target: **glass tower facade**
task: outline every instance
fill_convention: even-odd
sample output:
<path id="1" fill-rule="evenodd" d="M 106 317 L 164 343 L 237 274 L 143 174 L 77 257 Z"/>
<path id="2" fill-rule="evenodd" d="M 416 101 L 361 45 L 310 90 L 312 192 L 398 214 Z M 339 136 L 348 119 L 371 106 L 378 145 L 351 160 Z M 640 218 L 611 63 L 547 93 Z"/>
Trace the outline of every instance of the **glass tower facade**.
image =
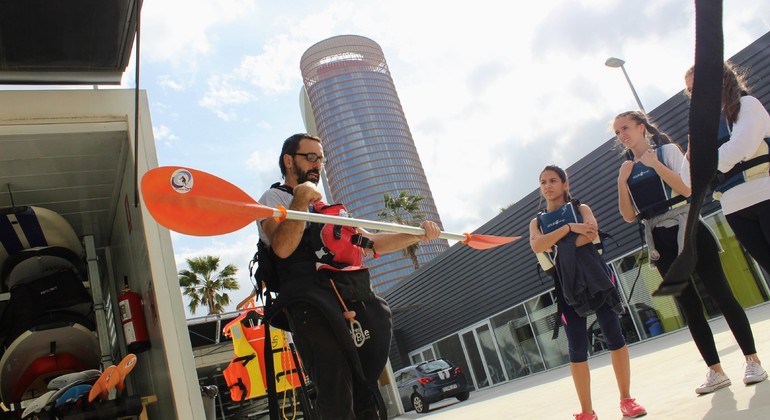
<path id="1" fill-rule="evenodd" d="M 354 218 L 377 220 L 378 214 L 384 210 L 384 193 L 396 196 L 402 191 L 425 197 L 421 204 L 421 210 L 428 219 L 441 223 L 427 180 L 383 53 L 379 45 L 368 38 L 352 35 L 331 37 L 314 45 L 303 54 L 300 65 L 303 78 L 305 97 L 300 99 L 307 130 L 321 137 L 328 160 L 325 171 L 326 200 L 344 203 Z M 397 252 L 365 262 L 371 269 L 373 287 L 377 293 L 388 290 L 415 270 L 410 258 Z M 447 240 L 439 239 L 426 244 L 422 242 L 417 252 L 418 260 L 422 265 L 449 248 Z"/>

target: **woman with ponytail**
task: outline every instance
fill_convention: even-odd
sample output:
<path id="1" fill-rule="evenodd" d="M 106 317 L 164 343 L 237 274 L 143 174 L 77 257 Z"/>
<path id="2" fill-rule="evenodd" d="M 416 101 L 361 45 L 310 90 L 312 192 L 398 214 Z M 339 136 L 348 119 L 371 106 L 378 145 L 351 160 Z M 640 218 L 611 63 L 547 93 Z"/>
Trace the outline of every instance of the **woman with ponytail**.
<path id="1" fill-rule="evenodd" d="M 618 141 L 625 148 L 628 159 L 621 165 L 618 178 L 618 204 L 621 215 L 627 223 L 643 222 L 650 263 L 664 277 L 683 247 L 684 233 L 689 206 L 685 199 L 691 194 L 691 189 L 683 180 L 679 172 L 685 159 L 679 145 L 673 144 L 642 111 L 627 111 L 616 116 L 613 122 L 613 129 Z M 745 312 L 736 299 L 728 283 L 719 259 L 720 246 L 713 233 L 701 219 L 697 228 L 697 261 L 695 272 L 724 316 L 745 357 L 750 360 L 743 379 L 746 384 L 763 381 L 766 377 L 759 363 L 752 330 Z M 730 385 L 731 381 L 722 368 L 712 332 L 705 317 L 702 302 L 691 278 L 681 286 L 681 292 L 676 298 L 682 309 L 689 329 L 695 343 L 708 368 L 705 382 L 695 389 L 696 394 L 705 394 Z"/>

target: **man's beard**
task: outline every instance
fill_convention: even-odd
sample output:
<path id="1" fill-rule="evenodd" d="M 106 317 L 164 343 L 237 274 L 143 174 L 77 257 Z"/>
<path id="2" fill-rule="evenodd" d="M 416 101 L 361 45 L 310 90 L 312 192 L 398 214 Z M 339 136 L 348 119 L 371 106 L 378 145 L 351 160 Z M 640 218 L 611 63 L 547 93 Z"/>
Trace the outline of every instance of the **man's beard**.
<path id="1" fill-rule="evenodd" d="M 295 167 L 294 170 L 298 185 L 303 183 L 309 181 L 317 185 L 318 185 L 320 178 L 320 174 L 318 170 L 314 169 L 307 171 L 302 171 L 297 167 Z M 315 175 L 314 179 L 310 179 L 308 175 L 313 174 Z"/>

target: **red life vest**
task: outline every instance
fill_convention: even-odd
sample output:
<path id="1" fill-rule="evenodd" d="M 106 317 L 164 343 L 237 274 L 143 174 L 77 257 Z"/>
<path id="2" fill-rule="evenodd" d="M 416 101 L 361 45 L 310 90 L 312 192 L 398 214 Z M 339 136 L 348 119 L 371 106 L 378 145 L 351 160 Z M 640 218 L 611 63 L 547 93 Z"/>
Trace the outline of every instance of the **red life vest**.
<path id="1" fill-rule="evenodd" d="M 354 227 L 335 225 L 331 224 L 311 223 L 311 248 L 320 263 L 347 266 L 358 266 L 362 264 L 364 247 L 373 249 L 373 242 L 357 232 Z M 344 217 L 348 217 L 348 212 L 343 204 L 329 204 L 318 202 L 313 205 L 312 211 L 320 214 Z"/>

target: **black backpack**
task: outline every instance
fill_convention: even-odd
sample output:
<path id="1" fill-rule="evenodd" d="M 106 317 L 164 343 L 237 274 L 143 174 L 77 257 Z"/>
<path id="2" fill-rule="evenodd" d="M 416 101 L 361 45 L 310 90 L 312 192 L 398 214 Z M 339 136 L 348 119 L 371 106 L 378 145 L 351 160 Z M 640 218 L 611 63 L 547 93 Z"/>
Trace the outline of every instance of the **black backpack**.
<path id="1" fill-rule="evenodd" d="M 257 250 L 249 264 L 250 273 L 256 281 L 255 288 L 259 296 L 265 295 L 266 298 L 269 293 L 280 293 L 280 282 L 275 268 L 274 257 L 271 247 L 260 239 L 257 244 Z M 270 187 L 293 194 L 293 188 L 279 183 L 275 183 Z M 256 270 L 253 269 L 256 264 Z"/>

